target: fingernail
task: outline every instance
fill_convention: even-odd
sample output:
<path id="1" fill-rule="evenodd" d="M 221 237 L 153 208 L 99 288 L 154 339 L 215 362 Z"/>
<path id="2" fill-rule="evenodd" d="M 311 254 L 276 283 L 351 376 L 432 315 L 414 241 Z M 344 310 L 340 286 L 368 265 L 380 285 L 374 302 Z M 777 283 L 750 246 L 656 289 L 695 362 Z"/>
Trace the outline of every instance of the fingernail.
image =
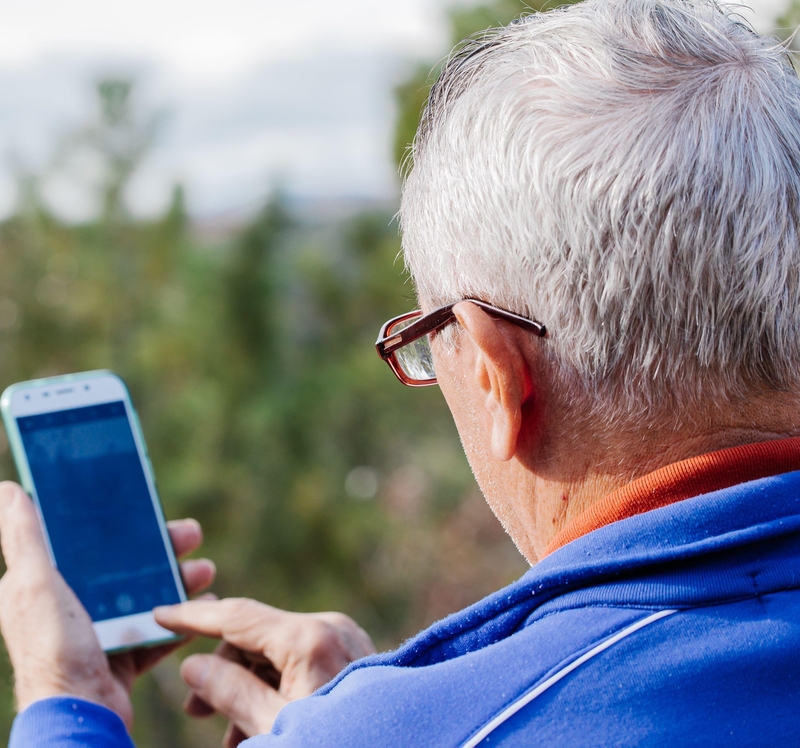
<path id="1" fill-rule="evenodd" d="M 204 686 L 209 674 L 210 668 L 210 664 L 208 656 L 198 655 L 188 657 L 183 663 L 180 670 L 183 679 L 192 689 L 200 689 Z"/>

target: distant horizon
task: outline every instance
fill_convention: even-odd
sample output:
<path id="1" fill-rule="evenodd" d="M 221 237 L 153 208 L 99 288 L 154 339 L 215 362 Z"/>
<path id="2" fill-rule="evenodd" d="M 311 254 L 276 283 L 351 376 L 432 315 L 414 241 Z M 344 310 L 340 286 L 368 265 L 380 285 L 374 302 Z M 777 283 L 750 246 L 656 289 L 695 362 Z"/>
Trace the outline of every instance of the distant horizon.
<path id="1" fill-rule="evenodd" d="M 107 76 L 134 80 L 133 107 L 138 119 L 160 118 L 154 142 L 133 179 L 127 196 L 133 213 L 145 217 L 157 215 L 167 208 L 175 183 L 185 186 L 189 214 L 200 218 L 245 211 L 263 201 L 277 187 L 300 200 L 324 201 L 332 199 L 387 200 L 397 193 L 399 182 L 391 154 L 394 119 L 393 88 L 412 66 L 397 55 L 380 51 L 352 53 L 340 50 L 318 57 L 268 61 L 224 84 L 181 89 L 159 69 L 142 62 L 108 64 L 88 58 L 53 57 L 28 69 L 0 72 L 0 218 L 11 214 L 15 201 L 15 173 L 42 175 L 48 171 L 64 138 L 86 125 L 97 112 L 96 81 Z M 50 208 L 62 219 L 81 222 L 97 212 L 94 198 L 79 177 L 60 171 L 45 179 L 44 194 Z"/>

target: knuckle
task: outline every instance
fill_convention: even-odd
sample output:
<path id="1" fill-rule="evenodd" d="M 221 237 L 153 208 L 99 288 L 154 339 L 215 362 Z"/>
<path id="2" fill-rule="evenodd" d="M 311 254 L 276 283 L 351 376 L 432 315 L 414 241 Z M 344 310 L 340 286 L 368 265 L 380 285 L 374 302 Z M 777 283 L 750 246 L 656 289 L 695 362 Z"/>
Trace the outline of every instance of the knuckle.
<path id="1" fill-rule="evenodd" d="M 330 612 L 323 614 L 328 622 L 337 629 L 343 632 L 354 632 L 361 629 L 354 620 L 345 614 L 338 612 Z"/>
<path id="2" fill-rule="evenodd" d="M 27 571 L 23 578 L 20 574 L 7 572 L 3 579 L 2 592 L 4 604 L 9 607 L 19 612 L 33 607 L 48 595 L 52 594 L 52 581 L 49 576 L 41 570 L 34 568 Z"/>
<path id="3" fill-rule="evenodd" d="M 233 621 L 238 621 L 242 615 L 245 607 L 243 598 L 225 598 L 213 604 L 221 620 L 223 629 L 228 624 Z"/>
<path id="4" fill-rule="evenodd" d="M 339 633 L 335 626 L 321 618 L 314 618 L 306 628 L 305 635 L 304 648 L 308 659 L 312 662 L 329 659 L 331 655 L 341 649 Z"/>
<path id="5" fill-rule="evenodd" d="M 339 640 L 347 650 L 349 659 L 356 659 L 374 652 L 374 646 L 370 637 L 351 617 L 339 612 L 328 612 L 319 615 L 335 627 L 339 634 Z"/>
<path id="6" fill-rule="evenodd" d="M 258 602 L 249 598 L 229 598 L 229 607 L 226 613 L 230 621 L 240 626 L 245 626 L 258 622 L 263 616 L 265 606 Z"/>
<path id="7" fill-rule="evenodd" d="M 241 681 L 234 672 L 228 671 L 223 676 L 212 680 L 210 686 L 215 692 L 214 702 L 217 709 L 219 711 L 227 716 L 234 716 L 242 709 L 245 696 Z"/>
<path id="8" fill-rule="evenodd" d="M 247 598 L 239 597 L 227 598 L 220 603 L 228 610 L 225 611 L 234 616 L 243 615 L 249 611 L 252 605 L 253 601 Z"/>
<path id="9" fill-rule="evenodd" d="M 49 621 L 55 614 L 51 587 L 42 580 L 19 579 L 19 575 L 7 573 L 0 582 L 0 630 L 5 638 L 7 647 L 16 650 L 20 648 L 29 649 L 31 644 L 37 640 L 38 634 L 42 632 L 43 621 Z M 53 642 L 47 641 L 48 648 Z"/>

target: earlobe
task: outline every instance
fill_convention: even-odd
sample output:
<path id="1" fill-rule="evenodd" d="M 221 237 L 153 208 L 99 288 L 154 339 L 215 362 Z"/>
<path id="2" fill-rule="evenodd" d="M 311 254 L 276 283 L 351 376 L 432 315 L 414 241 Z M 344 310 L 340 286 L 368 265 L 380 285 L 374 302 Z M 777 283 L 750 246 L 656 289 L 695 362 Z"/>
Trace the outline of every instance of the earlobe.
<path id="1" fill-rule="evenodd" d="M 508 461 L 516 455 L 518 439 L 521 429 L 521 409 L 510 415 L 507 409 L 497 400 L 493 398 L 491 407 L 492 413 L 492 433 L 491 438 L 492 452 L 496 459 L 503 461 Z"/>
<path id="2" fill-rule="evenodd" d="M 454 311 L 463 329 L 476 347 L 475 369 L 474 374 L 477 384 L 484 396 L 484 408 L 491 425 L 491 446 L 493 455 L 497 460 L 508 461 L 516 455 L 523 424 L 523 405 L 531 398 L 533 389 L 527 360 L 521 347 L 518 333 L 507 324 L 494 319 L 477 306 L 468 302 L 463 302 L 455 307 Z"/>

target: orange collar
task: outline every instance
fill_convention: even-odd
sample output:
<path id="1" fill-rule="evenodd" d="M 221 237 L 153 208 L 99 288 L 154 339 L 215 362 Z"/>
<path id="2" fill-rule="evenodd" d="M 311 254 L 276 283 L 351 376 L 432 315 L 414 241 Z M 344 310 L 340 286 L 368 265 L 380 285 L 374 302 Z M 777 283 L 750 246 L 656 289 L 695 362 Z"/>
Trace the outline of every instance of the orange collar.
<path id="1" fill-rule="evenodd" d="M 671 464 L 644 476 L 610 493 L 569 522 L 552 540 L 545 553 L 545 556 L 581 536 L 606 525 L 683 500 L 750 481 L 800 469 L 800 437 L 745 445 L 706 454 Z"/>

